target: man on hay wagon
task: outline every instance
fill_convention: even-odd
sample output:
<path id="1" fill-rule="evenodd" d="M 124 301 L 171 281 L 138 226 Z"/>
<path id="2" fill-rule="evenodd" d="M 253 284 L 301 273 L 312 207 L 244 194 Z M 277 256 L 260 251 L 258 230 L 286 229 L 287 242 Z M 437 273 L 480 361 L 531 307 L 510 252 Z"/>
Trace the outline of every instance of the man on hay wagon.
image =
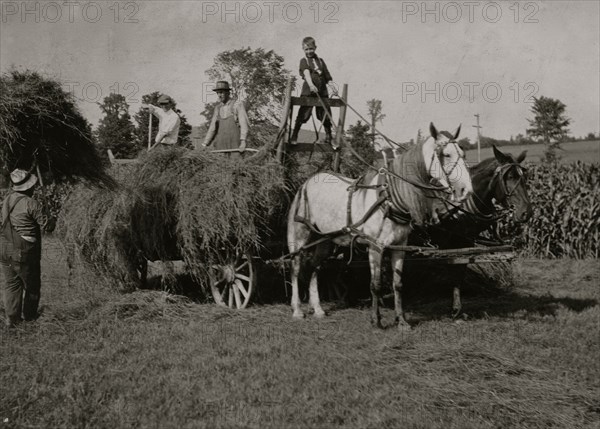
<path id="1" fill-rule="evenodd" d="M 150 149 L 157 147 L 162 148 L 172 147 L 177 143 L 180 125 L 180 117 L 173 109 L 173 100 L 167 95 L 162 94 L 158 99 L 158 107 L 151 104 L 142 104 L 142 108 L 148 109 L 150 113 L 158 117 L 159 121 L 159 127 L 158 132 L 155 138 L 155 143 Z"/>
<path id="2" fill-rule="evenodd" d="M 215 107 L 208 132 L 201 147 L 207 147 L 213 145 L 215 151 L 221 151 L 230 157 L 236 159 L 241 158 L 241 154 L 246 150 L 246 140 L 248 132 L 248 117 L 243 102 L 233 100 L 230 96 L 231 89 L 227 81 L 218 81 L 214 90 L 217 93 L 219 100 Z"/>

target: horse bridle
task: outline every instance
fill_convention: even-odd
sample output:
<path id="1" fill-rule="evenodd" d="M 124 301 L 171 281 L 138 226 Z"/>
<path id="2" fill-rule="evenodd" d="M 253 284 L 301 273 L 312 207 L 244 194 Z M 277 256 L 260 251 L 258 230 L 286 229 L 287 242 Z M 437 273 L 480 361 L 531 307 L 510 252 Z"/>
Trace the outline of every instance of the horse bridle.
<path id="1" fill-rule="evenodd" d="M 514 161 L 513 163 L 503 164 L 496 167 L 494 174 L 489 183 L 487 193 L 491 192 L 494 187 L 494 183 L 497 179 L 503 196 L 498 201 L 506 207 L 509 199 L 524 180 L 527 169 Z M 512 168 L 515 168 L 518 174 L 519 178 L 514 186 L 509 191 L 506 181 L 506 176 Z"/>
<path id="2" fill-rule="evenodd" d="M 449 140 L 444 143 L 437 144 L 432 154 L 428 169 L 428 173 L 430 174 L 433 163 L 436 155 L 440 163 L 442 172 L 444 178 L 450 187 L 451 187 L 450 179 L 449 178 L 462 158 L 464 161 L 465 155 L 461 155 L 457 147 L 457 144 L 455 140 Z M 448 173 L 446 172 L 443 160 L 443 151 L 451 142 L 454 146 L 459 158 L 454 164 Z"/>

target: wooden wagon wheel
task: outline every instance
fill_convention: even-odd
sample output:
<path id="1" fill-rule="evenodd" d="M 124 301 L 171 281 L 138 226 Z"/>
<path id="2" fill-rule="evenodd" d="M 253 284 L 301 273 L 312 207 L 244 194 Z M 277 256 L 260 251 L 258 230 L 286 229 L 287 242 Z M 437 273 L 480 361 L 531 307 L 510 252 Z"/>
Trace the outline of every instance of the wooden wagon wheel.
<path id="1" fill-rule="evenodd" d="M 256 274 L 255 264 L 250 253 L 238 256 L 231 261 L 223 265 L 217 265 L 212 267 L 210 277 L 211 292 L 216 303 L 221 306 L 226 306 L 233 309 L 244 309 L 249 303 L 255 290 Z"/>

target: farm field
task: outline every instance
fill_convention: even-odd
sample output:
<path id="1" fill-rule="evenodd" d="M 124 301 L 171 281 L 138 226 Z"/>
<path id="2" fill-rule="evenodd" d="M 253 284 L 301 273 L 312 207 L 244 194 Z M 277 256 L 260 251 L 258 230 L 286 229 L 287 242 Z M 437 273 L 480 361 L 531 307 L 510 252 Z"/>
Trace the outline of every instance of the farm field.
<path id="1" fill-rule="evenodd" d="M 562 145 L 563 151 L 559 151 L 562 163 L 571 163 L 577 161 L 581 161 L 585 163 L 600 163 L 600 139 L 593 141 L 583 141 L 563 143 Z M 536 144 L 534 145 L 526 145 L 504 146 L 500 147 L 500 151 L 511 153 L 516 156 L 524 150 L 528 150 L 526 161 L 538 163 L 543 156 L 544 144 Z M 472 164 L 477 163 L 477 149 L 476 146 L 466 152 L 466 158 L 468 162 Z M 482 160 L 493 156 L 493 150 L 491 147 L 481 148 L 481 158 Z"/>
<path id="2" fill-rule="evenodd" d="M 498 428 L 519 427 L 596 428 L 600 422 L 600 337 L 598 332 L 600 267 L 597 261 L 551 260 L 516 260 L 512 284 L 485 284 L 464 291 L 463 308 L 469 319 L 456 323 L 449 319 L 451 293 L 425 297 L 415 290 L 408 292 L 409 319 L 416 325 L 410 333 L 370 328 L 368 305 L 336 309 L 334 303 L 325 303 L 331 315 L 323 320 L 292 321 L 288 304 L 257 305 L 237 313 L 208 304 L 193 303 L 186 298 L 148 290 L 122 295 L 79 281 L 69 288 L 60 245 L 52 237 L 46 241 L 43 262 L 42 316 L 37 322 L 26 323 L 10 333 L 2 326 L 0 333 L 0 427 L 52 428 L 57 427 L 121 428 L 132 427 L 169 428 L 269 427 L 352 428 Z M 390 323 L 393 311 L 385 309 L 384 322 Z"/>

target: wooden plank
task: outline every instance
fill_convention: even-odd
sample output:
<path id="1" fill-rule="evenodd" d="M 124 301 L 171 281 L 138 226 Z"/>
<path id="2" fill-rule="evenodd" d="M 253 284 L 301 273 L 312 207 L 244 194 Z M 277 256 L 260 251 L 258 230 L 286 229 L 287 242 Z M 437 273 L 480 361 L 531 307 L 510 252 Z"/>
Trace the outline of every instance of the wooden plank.
<path id="1" fill-rule="evenodd" d="M 455 265 L 475 264 L 484 263 L 511 262 L 515 257 L 514 253 L 508 252 L 507 253 L 503 253 L 484 255 L 475 255 L 467 257 L 408 257 L 406 260 L 419 265 L 428 264 Z"/>
<path id="2" fill-rule="evenodd" d="M 305 106 L 322 107 L 318 97 L 291 97 L 291 104 L 294 106 Z M 342 100 L 336 99 L 322 98 L 323 104 L 328 105 L 331 107 L 340 107 L 345 106 Z"/>
<path id="3" fill-rule="evenodd" d="M 107 154 L 108 152 L 109 159 L 112 165 L 121 164 L 131 164 L 136 163 L 138 162 L 137 158 L 131 159 L 118 159 L 114 157 L 114 155 L 110 149 L 107 149 Z"/>
<path id="4" fill-rule="evenodd" d="M 498 246 L 494 247 L 475 247 L 471 248 L 451 249 L 425 249 L 419 253 L 424 256 L 429 257 L 449 257 L 468 256 L 484 254 L 489 254 L 501 252 L 512 252 L 513 249 L 512 246 Z"/>
<path id="5" fill-rule="evenodd" d="M 293 78 L 289 77 L 286 84 L 285 95 L 285 99 L 283 104 L 282 117 L 279 125 L 278 136 L 280 136 L 279 141 L 276 142 L 276 155 L 279 162 L 283 164 L 284 152 L 284 142 L 286 139 L 286 128 L 288 119 L 288 115 L 291 114 L 292 109 L 291 104 L 292 79 Z"/>
<path id="6" fill-rule="evenodd" d="M 343 87 L 341 100 L 344 102 L 340 109 L 338 124 L 336 131 L 336 142 L 335 146 L 341 149 L 343 142 L 344 131 L 346 112 L 347 108 L 346 105 L 348 97 L 348 85 L 344 83 Z M 334 171 L 338 173 L 340 172 L 340 164 L 341 156 L 339 150 L 334 154 Z"/>

